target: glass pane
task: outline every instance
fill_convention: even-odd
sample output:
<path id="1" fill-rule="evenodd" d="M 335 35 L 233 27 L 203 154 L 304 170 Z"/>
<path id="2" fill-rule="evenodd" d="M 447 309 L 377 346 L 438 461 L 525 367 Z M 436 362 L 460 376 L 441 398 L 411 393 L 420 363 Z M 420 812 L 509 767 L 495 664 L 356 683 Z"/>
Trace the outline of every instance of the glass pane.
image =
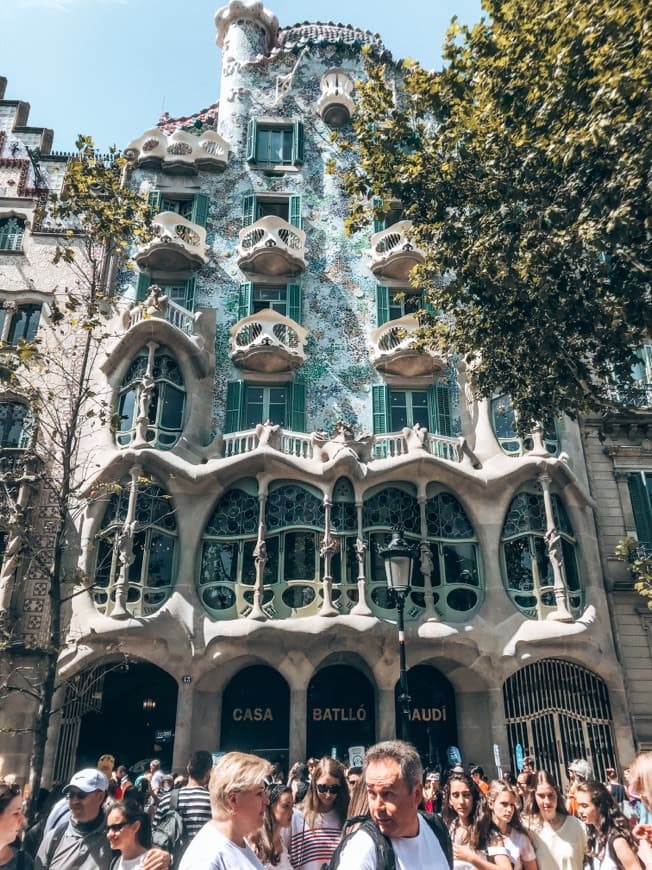
<path id="1" fill-rule="evenodd" d="M 256 581 L 256 568 L 253 553 L 257 543 L 255 540 L 242 542 L 243 556 L 242 576 L 241 583 L 248 585 L 254 585 Z"/>
<path id="2" fill-rule="evenodd" d="M 396 391 L 392 390 L 390 393 L 390 427 L 392 432 L 398 432 L 403 428 L 408 426 L 407 395 L 405 391 Z"/>
<path id="3" fill-rule="evenodd" d="M 418 423 L 422 428 L 429 428 L 428 404 L 426 391 L 411 391 L 412 407 L 412 416 L 409 425 L 413 426 Z"/>
<path id="4" fill-rule="evenodd" d="M 315 579 L 316 568 L 315 564 L 316 548 L 316 535 L 312 532 L 290 532 L 285 534 L 284 546 L 285 550 L 284 567 L 285 580 L 311 580 Z"/>
<path id="5" fill-rule="evenodd" d="M 510 396 L 502 396 L 492 400 L 492 413 L 494 429 L 497 438 L 502 439 L 513 439 L 516 437 L 515 424 L 515 417 Z"/>
<path id="6" fill-rule="evenodd" d="M 98 543 L 97 557 L 95 575 L 94 581 L 96 586 L 105 587 L 109 586 L 113 555 L 113 545 L 114 539 L 113 536 L 109 539 L 101 538 Z"/>
<path id="7" fill-rule="evenodd" d="M 257 533 L 258 519 L 258 503 L 257 498 L 238 489 L 228 491 L 219 503 L 207 526 L 207 533 L 218 535 L 250 535 Z"/>
<path id="8" fill-rule="evenodd" d="M 120 396 L 118 411 L 120 422 L 120 432 L 131 430 L 134 420 L 134 410 L 136 403 L 136 389 L 132 388 Z"/>
<path id="9" fill-rule="evenodd" d="M 237 542 L 230 543 L 226 542 L 206 542 L 203 547 L 202 556 L 200 578 L 202 584 L 219 581 L 235 581 L 237 577 L 237 559 L 238 547 Z"/>
<path id="10" fill-rule="evenodd" d="M 35 336 L 39 322 L 41 305 L 27 305 L 25 306 L 20 306 L 13 318 L 9 333 L 8 340 L 10 344 L 16 346 L 21 339 L 25 341 L 31 341 Z"/>
<path id="11" fill-rule="evenodd" d="M 279 536 L 266 539 L 267 547 L 267 560 L 265 565 L 264 580 L 265 585 L 277 582 L 279 573 Z"/>
<path id="12" fill-rule="evenodd" d="M 0 402 L 0 446 L 10 448 L 14 448 L 18 447 L 20 442 L 24 423 L 27 412 L 27 406 L 21 403 L 7 402 Z"/>
<path id="13" fill-rule="evenodd" d="M 286 388 L 274 387 L 269 389 L 269 403 L 268 418 L 273 424 L 285 425 L 286 415 Z"/>
<path id="14" fill-rule="evenodd" d="M 310 605 L 313 601 L 315 597 L 315 592 L 313 588 L 309 586 L 295 586 L 287 588 L 283 593 L 282 598 L 287 606 L 293 609 L 298 609 Z"/>
<path id="15" fill-rule="evenodd" d="M 394 606 L 390 600 L 390 596 L 387 587 L 378 586 L 372 590 L 371 596 L 372 600 L 378 607 L 389 610 L 394 610 Z"/>
<path id="16" fill-rule="evenodd" d="M 548 554 L 546 543 L 541 537 L 533 537 L 532 540 L 534 544 L 539 581 L 540 587 L 554 585 L 554 578 L 552 566 Z"/>
<path id="17" fill-rule="evenodd" d="M 183 415 L 185 400 L 185 396 L 184 392 L 169 384 L 162 384 L 162 394 L 163 400 L 161 414 L 161 425 L 164 429 L 168 429 L 180 431 L 182 427 Z"/>
<path id="18" fill-rule="evenodd" d="M 263 416 L 264 388 L 247 385 L 246 392 L 245 428 L 249 429 L 253 428 L 259 423 L 264 422 Z"/>
<path id="19" fill-rule="evenodd" d="M 152 531 L 148 567 L 148 575 L 145 583 L 150 587 L 166 587 L 171 585 L 173 576 L 173 569 L 175 541 L 168 536 L 157 532 Z"/>
<path id="20" fill-rule="evenodd" d="M 293 132 L 291 129 L 287 129 L 282 132 L 283 143 L 282 148 L 282 163 L 291 163 L 292 159 L 292 154 Z"/>
<path id="21" fill-rule="evenodd" d="M 513 541 L 507 542 L 504 546 L 507 580 L 507 585 L 510 590 L 529 591 L 534 590 L 534 583 L 531 553 L 527 537 L 522 537 Z"/>
<path id="22" fill-rule="evenodd" d="M 477 596 L 475 592 L 469 589 L 463 588 L 457 588 L 450 592 L 446 598 L 446 602 L 449 608 L 461 612 L 470 610 L 474 608 L 477 602 Z"/>
<path id="23" fill-rule="evenodd" d="M 574 545 L 570 542 L 562 538 L 562 548 L 567 586 L 570 591 L 577 591 L 581 588 Z"/>
<path id="24" fill-rule="evenodd" d="M 368 579 L 372 582 L 382 583 L 386 583 L 386 574 L 384 564 L 384 560 L 380 555 L 379 550 L 387 546 L 391 539 L 391 534 L 376 533 L 370 536 L 370 545 L 369 549 L 370 557 L 370 575 Z"/>
<path id="25" fill-rule="evenodd" d="M 274 288 L 266 287 L 254 287 L 253 294 L 253 312 L 256 313 L 264 309 L 271 309 L 284 315 L 287 315 L 287 303 L 286 299 L 287 293 L 285 287 Z"/>
<path id="26" fill-rule="evenodd" d="M 475 586 L 479 586 L 476 551 L 474 544 L 451 544 L 443 546 L 443 553 L 446 579 L 446 583 L 462 583 Z"/>
<path id="27" fill-rule="evenodd" d="M 213 586 L 202 591 L 202 599 L 204 603 L 209 609 L 216 610 L 223 610 L 231 608 L 235 603 L 235 594 L 230 588 L 222 586 Z"/>

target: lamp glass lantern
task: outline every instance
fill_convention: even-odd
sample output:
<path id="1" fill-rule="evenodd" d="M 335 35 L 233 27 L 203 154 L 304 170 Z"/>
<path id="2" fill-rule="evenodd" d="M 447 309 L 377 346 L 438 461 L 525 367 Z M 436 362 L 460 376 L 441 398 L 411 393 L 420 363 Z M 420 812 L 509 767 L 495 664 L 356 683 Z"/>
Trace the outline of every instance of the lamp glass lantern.
<path id="1" fill-rule="evenodd" d="M 388 589 L 399 594 L 406 594 L 410 589 L 414 559 L 414 549 L 404 539 L 400 530 L 394 530 L 391 540 L 387 547 L 380 549 L 379 554 L 383 558 Z"/>

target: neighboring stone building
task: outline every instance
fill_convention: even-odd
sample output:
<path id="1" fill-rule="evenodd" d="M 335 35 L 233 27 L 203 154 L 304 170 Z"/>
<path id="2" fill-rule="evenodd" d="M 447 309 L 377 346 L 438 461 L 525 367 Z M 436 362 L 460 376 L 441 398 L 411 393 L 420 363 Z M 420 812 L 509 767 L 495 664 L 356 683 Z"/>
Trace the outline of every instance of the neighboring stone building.
<path id="1" fill-rule="evenodd" d="M 337 154 L 331 130 L 347 131 L 365 44 L 399 74 L 378 36 L 343 25 L 308 23 L 284 29 L 260 2 L 234 0 L 215 16 L 223 63 L 219 105 L 183 119 L 166 118 L 127 147 L 134 166 L 130 181 L 151 198 L 159 234 L 133 255 L 138 272 L 120 271 L 115 285 L 123 305 L 97 373 L 96 389 L 116 410 L 115 428 L 89 425 L 83 441 L 95 468 L 86 490 L 90 502 L 79 524 L 79 565 L 92 588 L 74 596 L 48 757 L 48 774 L 62 780 L 75 765 L 109 751 L 128 764 L 156 753 L 180 769 L 192 748 L 257 750 L 288 761 L 363 745 L 394 735 L 398 654 L 394 609 L 389 605 L 380 550 L 398 524 L 418 552 L 406 615 L 413 737 L 428 763 L 446 765 L 447 747 L 459 745 L 464 759 L 515 767 L 519 746 L 562 777 L 572 757 L 589 757 L 601 776 L 606 765 L 629 762 L 635 750 L 630 714 L 644 716 L 645 698 L 626 694 L 605 590 L 602 557 L 579 427 L 566 419 L 553 432 L 517 439 L 509 398 L 475 402 L 463 363 L 414 348 L 412 339 L 420 297 L 407 276 L 423 254 L 411 244 L 399 203 L 392 203 L 386 223 L 346 237 L 347 201 L 327 162 Z M 617 611 L 642 607 L 628 599 Z M 635 665 L 629 645 L 622 662 Z"/>

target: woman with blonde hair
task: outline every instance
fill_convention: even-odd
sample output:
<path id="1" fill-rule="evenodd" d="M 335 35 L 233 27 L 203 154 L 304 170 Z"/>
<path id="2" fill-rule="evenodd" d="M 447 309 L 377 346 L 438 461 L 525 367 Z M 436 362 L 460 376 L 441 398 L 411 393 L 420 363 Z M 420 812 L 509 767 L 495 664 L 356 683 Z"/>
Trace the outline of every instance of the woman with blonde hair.
<path id="1" fill-rule="evenodd" d="M 490 785 L 486 796 L 488 805 L 491 811 L 493 825 L 500 833 L 514 870 L 538 870 L 534 847 L 521 821 L 519 810 L 520 800 L 517 790 L 504 781 L 494 780 Z"/>
<path id="2" fill-rule="evenodd" d="M 257 756 L 238 752 L 230 752 L 223 756 L 212 770 L 209 785 L 212 819 L 203 826 L 191 842 L 182 859 L 179 870 L 262 870 L 263 866 L 245 840 L 262 826 L 268 800 L 265 779 L 270 775 L 272 767 L 269 762 Z"/>
<path id="3" fill-rule="evenodd" d="M 289 850 L 292 866 L 297 870 L 321 870 L 322 866 L 329 862 L 340 840 L 342 828 L 347 815 L 349 797 L 344 766 L 338 760 L 325 756 L 318 763 L 313 772 L 309 789 L 300 810 L 293 815 Z"/>

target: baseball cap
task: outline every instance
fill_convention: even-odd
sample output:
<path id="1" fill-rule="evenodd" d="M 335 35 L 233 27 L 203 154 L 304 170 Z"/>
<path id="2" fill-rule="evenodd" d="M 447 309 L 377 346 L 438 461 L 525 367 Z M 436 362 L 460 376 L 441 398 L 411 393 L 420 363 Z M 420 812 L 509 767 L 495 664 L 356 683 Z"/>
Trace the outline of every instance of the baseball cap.
<path id="1" fill-rule="evenodd" d="M 63 794 L 67 795 L 71 789 L 76 788 L 85 793 L 90 793 L 97 790 L 103 791 L 107 791 L 108 787 L 108 779 L 102 771 L 94 768 L 88 768 L 80 771 L 74 774 L 69 783 L 63 790 Z"/>

